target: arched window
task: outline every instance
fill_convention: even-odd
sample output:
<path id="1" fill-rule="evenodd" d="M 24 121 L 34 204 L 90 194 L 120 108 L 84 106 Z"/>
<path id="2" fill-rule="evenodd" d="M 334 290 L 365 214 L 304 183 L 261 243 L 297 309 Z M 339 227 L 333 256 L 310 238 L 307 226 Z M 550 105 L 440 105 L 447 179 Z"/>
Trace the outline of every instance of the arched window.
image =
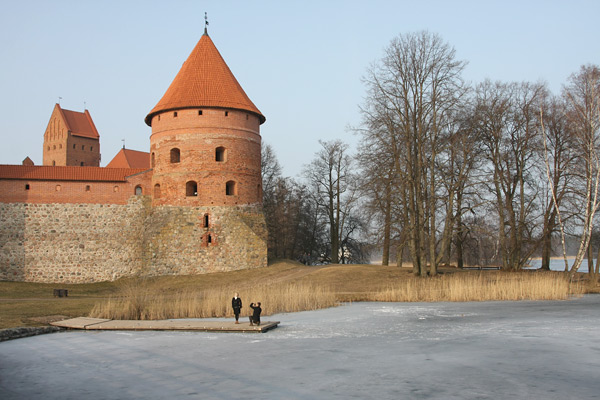
<path id="1" fill-rule="evenodd" d="M 138 184 L 135 188 L 135 195 L 138 196 L 143 194 L 143 191 L 141 186 L 139 185 Z"/>
<path id="2" fill-rule="evenodd" d="M 203 226 L 204 228 L 208 228 L 209 226 L 209 215 L 207 212 L 205 215 L 204 213 L 203 222 Z"/>
<path id="3" fill-rule="evenodd" d="M 237 185 L 235 181 L 228 181 L 226 184 L 226 195 L 228 196 L 232 196 L 237 195 Z"/>
<path id="4" fill-rule="evenodd" d="M 155 154 L 156 153 L 152 152 L 151 157 L 151 168 L 154 168 L 155 166 Z"/>
<path id="5" fill-rule="evenodd" d="M 201 246 L 205 247 L 212 246 L 210 245 L 215 246 L 217 243 L 216 239 L 214 236 L 211 232 L 207 232 L 202 236 L 201 241 Z"/>
<path id="6" fill-rule="evenodd" d="M 226 159 L 226 149 L 223 147 L 217 147 L 215 153 L 215 160 L 218 162 L 224 162 Z"/>
<path id="7" fill-rule="evenodd" d="M 91 191 L 91 187 L 90 185 L 86 185 L 85 190 L 86 192 L 90 192 Z"/>
<path id="8" fill-rule="evenodd" d="M 191 196 L 196 196 L 198 195 L 197 182 L 193 181 L 188 181 L 186 184 L 186 196 L 190 197 Z"/>
<path id="9" fill-rule="evenodd" d="M 161 191 L 160 184 L 155 184 L 154 189 L 154 198 L 156 198 L 157 199 L 161 197 Z"/>
<path id="10" fill-rule="evenodd" d="M 177 148 L 172 148 L 170 152 L 170 162 L 173 163 L 179 163 L 180 161 L 180 150 Z"/>
<path id="11" fill-rule="evenodd" d="M 181 161 L 181 153 L 178 148 L 173 148 L 175 149 L 171 149 L 171 162 L 172 164 L 177 163 L 180 161 Z"/>

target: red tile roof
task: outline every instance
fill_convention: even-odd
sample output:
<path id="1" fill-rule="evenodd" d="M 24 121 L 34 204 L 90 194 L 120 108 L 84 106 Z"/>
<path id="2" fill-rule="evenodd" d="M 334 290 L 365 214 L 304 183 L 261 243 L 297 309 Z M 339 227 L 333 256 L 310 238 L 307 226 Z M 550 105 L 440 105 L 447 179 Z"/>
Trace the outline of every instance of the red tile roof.
<path id="1" fill-rule="evenodd" d="M 94 123 L 88 110 L 84 110 L 84 113 L 63 109 L 57 104 L 58 107 L 64 118 L 64 121 L 71 134 L 77 136 L 98 139 L 99 135 Z"/>
<path id="2" fill-rule="evenodd" d="M 105 168 L 139 168 L 150 169 L 150 154 L 146 152 L 139 151 L 122 148 L 108 164 Z"/>
<path id="3" fill-rule="evenodd" d="M 91 167 L 65 166 L 34 166 L 12 165 L 0 165 L 0 179 L 36 180 L 85 181 L 97 181 L 120 182 L 126 181 L 126 177 L 145 171 L 149 168 L 138 168 L 134 169 L 128 168 L 113 168 Z"/>
<path id="4" fill-rule="evenodd" d="M 160 112 L 178 109 L 207 107 L 240 109 L 259 115 L 262 124 L 266 119 L 248 97 L 230 70 L 209 36 L 205 33 L 195 47 L 160 101 L 145 118 L 146 125 L 151 126 L 152 117 Z"/>

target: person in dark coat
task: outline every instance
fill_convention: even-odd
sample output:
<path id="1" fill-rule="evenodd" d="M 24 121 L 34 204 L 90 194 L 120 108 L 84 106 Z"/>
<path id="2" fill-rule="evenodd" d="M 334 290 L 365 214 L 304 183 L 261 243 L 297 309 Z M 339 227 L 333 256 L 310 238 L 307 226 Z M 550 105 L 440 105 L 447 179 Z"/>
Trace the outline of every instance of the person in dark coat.
<path id="1" fill-rule="evenodd" d="M 238 320 L 242 306 L 242 301 L 237 291 L 232 299 L 232 306 L 235 317 L 235 324 L 239 324 Z"/>
<path id="2" fill-rule="evenodd" d="M 250 321 L 250 325 L 252 326 L 255 324 L 260 327 L 260 315 L 262 311 L 260 302 L 258 302 L 256 306 L 252 303 L 251 302 L 250 306 L 253 310 L 253 315 L 249 317 Z"/>

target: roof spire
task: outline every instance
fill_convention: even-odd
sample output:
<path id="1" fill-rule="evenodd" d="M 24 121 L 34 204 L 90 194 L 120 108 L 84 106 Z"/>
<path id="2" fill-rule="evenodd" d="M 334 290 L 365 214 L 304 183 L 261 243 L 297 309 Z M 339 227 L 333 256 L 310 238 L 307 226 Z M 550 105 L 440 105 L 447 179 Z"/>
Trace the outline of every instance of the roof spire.
<path id="1" fill-rule="evenodd" d="M 205 12 L 205 24 L 204 35 L 208 35 L 207 30 L 207 28 L 209 24 L 207 17 L 207 12 Z"/>

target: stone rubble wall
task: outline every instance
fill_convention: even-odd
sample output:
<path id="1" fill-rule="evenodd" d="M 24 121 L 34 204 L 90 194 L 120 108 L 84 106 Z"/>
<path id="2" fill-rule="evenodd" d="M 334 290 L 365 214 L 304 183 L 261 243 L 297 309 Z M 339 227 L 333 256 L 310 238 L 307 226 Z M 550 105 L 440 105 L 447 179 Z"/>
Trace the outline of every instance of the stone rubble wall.
<path id="1" fill-rule="evenodd" d="M 128 276 L 186 275 L 260 267 L 267 265 L 266 226 L 260 206 L 214 207 L 151 207 L 150 196 L 132 196 L 126 205 L 88 204 L 36 204 L 22 203 L 0 204 L 0 280 L 57 283 L 79 283 L 109 281 Z M 209 227 L 204 227 L 204 214 L 209 214 Z M 210 233 L 211 243 L 206 242 Z"/>

